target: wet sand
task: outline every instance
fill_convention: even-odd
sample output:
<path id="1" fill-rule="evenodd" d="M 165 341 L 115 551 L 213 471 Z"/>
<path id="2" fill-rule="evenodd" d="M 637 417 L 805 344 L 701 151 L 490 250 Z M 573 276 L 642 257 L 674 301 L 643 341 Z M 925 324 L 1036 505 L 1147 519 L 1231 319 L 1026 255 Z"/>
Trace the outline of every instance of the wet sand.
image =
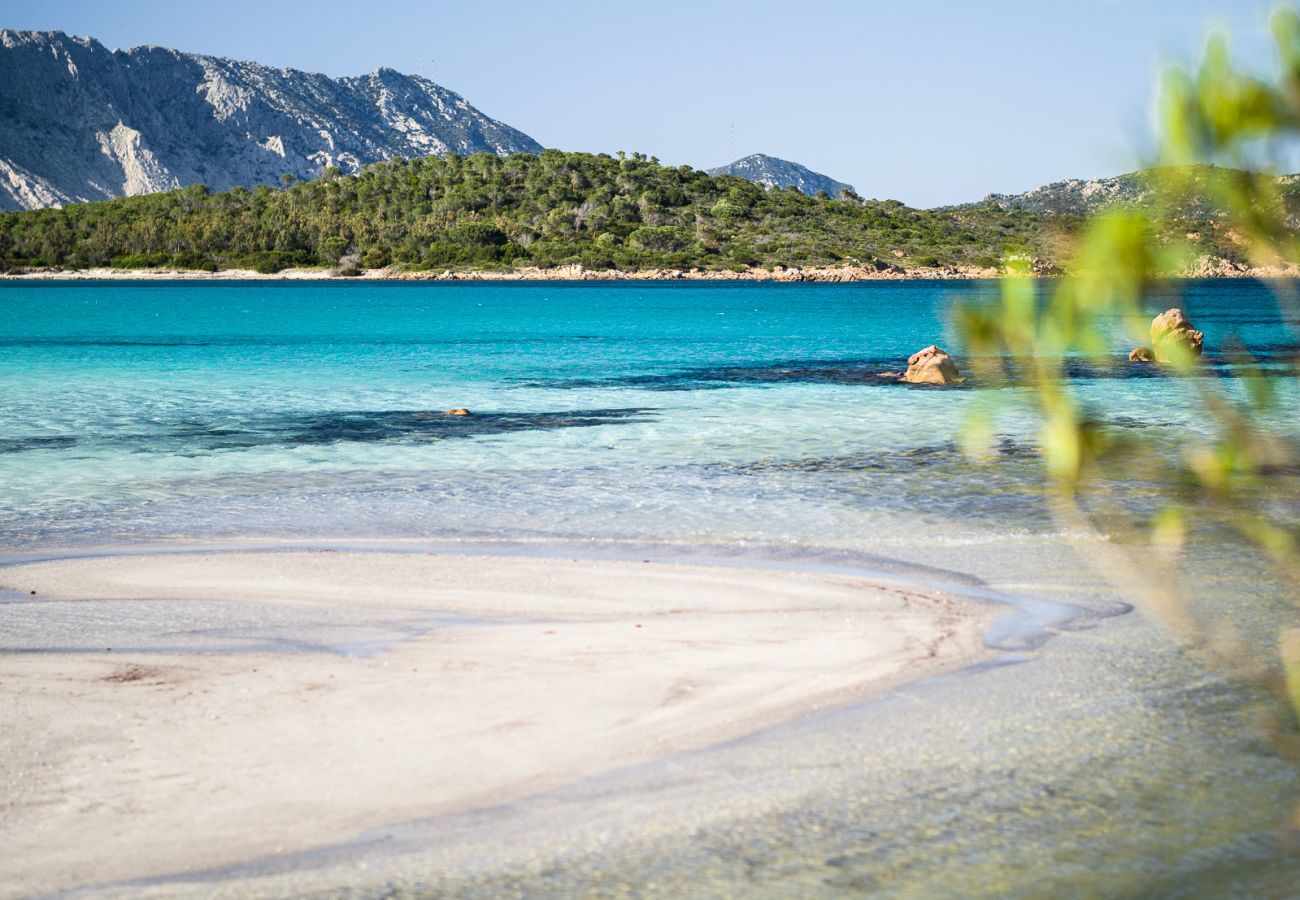
<path id="1" fill-rule="evenodd" d="M 710 746 L 885 692 L 907 682 L 993 657 L 980 637 L 1000 609 L 931 591 L 878 584 L 854 575 L 612 561 L 298 551 L 131 556 L 34 563 L 0 570 L 0 618 L 0 786 L 0 886 L 12 897 L 262 861 L 348 841 L 390 823 L 469 814 L 619 769 Z"/>

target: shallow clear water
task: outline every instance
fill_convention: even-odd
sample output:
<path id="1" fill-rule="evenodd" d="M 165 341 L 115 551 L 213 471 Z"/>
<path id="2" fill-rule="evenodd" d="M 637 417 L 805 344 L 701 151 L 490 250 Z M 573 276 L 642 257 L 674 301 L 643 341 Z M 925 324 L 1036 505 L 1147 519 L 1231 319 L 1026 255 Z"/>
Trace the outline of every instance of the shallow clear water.
<path id="1" fill-rule="evenodd" d="M 973 465 L 953 448 L 973 401 L 1008 388 L 934 390 L 891 384 L 877 376 L 934 341 L 964 356 L 946 321 L 953 300 L 991 297 L 994 283 L 911 282 L 844 285 L 232 283 L 10 283 L 0 286 L 0 547 L 239 535 L 442 536 L 663 539 L 680 542 L 749 540 L 839 545 L 887 541 L 910 523 L 959 543 L 971 533 L 1021 533 L 1042 528 L 1031 424 L 1011 412 L 999 423 L 1005 451 L 992 465 Z M 1269 362 L 1295 350 L 1269 287 L 1257 283 L 1186 284 L 1184 298 L 1153 298 L 1153 312 L 1181 301 L 1214 349 L 1237 338 Z M 1077 373 L 1084 398 L 1118 428 L 1199 429 L 1187 382 L 1152 375 L 1150 367 L 1123 365 Z M 1300 408 L 1292 379 L 1285 379 L 1277 427 L 1291 429 Z M 1212 373 L 1231 376 L 1233 368 L 1211 351 Z M 454 406 L 472 409 L 470 418 L 439 415 Z M 1117 332 L 1117 357 L 1128 346 Z"/>

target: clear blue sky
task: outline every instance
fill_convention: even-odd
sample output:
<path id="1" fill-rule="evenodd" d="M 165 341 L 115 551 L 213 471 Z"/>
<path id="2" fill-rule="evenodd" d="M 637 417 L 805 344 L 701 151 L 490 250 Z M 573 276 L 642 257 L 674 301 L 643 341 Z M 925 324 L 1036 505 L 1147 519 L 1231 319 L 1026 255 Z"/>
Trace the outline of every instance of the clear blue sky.
<path id="1" fill-rule="evenodd" d="M 1147 135 L 1152 87 L 1162 64 L 1194 57 L 1209 26 L 1227 27 L 1241 61 L 1261 67 L 1272 62 L 1265 26 L 1270 0 L 830 0 L 722 2 L 539 0 L 317 0 L 313 3 L 236 0 L 202 4 L 168 0 L 0 0 L 0 27 L 63 31 L 96 37 L 111 48 L 152 44 L 338 75 L 363 73 L 382 66 L 425 75 L 463 94 L 472 104 L 553 147 L 590 151 L 641 150 L 669 163 L 709 167 L 755 151 L 785 157 L 855 185 L 866 196 L 895 198 L 923 206 L 977 199 L 989 191 L 1014 192 L 1059 179 L 1114 174 L 1131 169 Z"/>

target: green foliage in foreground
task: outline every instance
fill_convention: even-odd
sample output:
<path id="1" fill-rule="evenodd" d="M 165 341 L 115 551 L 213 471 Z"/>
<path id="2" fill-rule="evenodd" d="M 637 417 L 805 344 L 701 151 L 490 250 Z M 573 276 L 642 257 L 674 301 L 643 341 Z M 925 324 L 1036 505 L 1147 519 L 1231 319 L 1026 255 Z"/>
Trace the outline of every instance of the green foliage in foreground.
<path id="1" fill-rule="evenodd" d="M 624 158 L 552 150 L 503 158 L 490 155 L 387 161 L 346 177 L 330 169 L 319 179 L 277 190 L 264 187 L 211 194 L 201 185 L 159 194 L 0 215 L 0 258 L 9 266 L 243 268 L 272 271 L 292 266 L 380 267 L 392 264 L 409 269 L 482 268 L 579 263 L 593 269 L 699 268 L 706 269 L 849 264 L 908 267 L 948 265 L 990 267 L 1012 254 L 1053 259 L 1076 223 L 1067 219 L 988 205 L 939 211 L 914 210 L 896 201 L 811 198 L 791 189 L 767 189 L 734 176 L 714 176 L 686 167 L 666 167 L 639 154 Z"/>
<path id="2" fill-rule="evenodd" d="M 1105 211 L 1081 231 L 1072 276 L 1053 284 L 1045 303 L 1027 279 L 1004 279 L 1001 304 L 992 308 L 970 305 L 959 311 L 958 325 L 973 356 L 1028 388 L 992 400 L 972 417 L 966 436 L 974 452 L 986 454 L 1003 403 L 1020 404 L 1038 419 L 1053 509 L 1066 531 L 1098 538 L 1078 545 L 1197 656 L 1274 696 L 1259 712 L 1263 735 L 1279 753 L 1300 767 L 1300 521 L 1295 514 L 1300 488 L 1300 431 L 1269 425 L 1287 416 L 1284 399 L 1300 379 L 1300 358 L 1266 361 L 1221 337 L 1240 377 L 1212 378 L 1196 355 L 1177 353 L 1162 367 L 1168 376 L 1185 376 L 1200 428 L 1185 432 L 1176 465 L 1169 465 L 1158 436 L 1119 432 L 1094 416 L 1068 375 L 1069 363 L 1083 357 L 1101 366 L 1116 361 L 1113 327 L 1125 322 L 1133 345 L 1147 342 L 1152 284 L 1181 248 L 1157 237 L 1176 234 L 1206 201 L 1215 212 L 1214 230 L 1232 241 L 1248 264 L 1268 268 L 1300 257 L 1295 220 L 1294 177 L 1250 177 L 1238 170 L 1262 160 L 1285 164 L 1283 150 L 1300 138 L 1300 10 L 1283 9 L 1273 19 L 1280 68 L 1270 81 L 1237 69 L 1230 62 L 1225 39 L 1214 35 L 1197 70 L 1170 69 L 1161 91 L 1160 166 L 1145 205 Z M 1285 609 L 1265 636 L 1246 633 L 1226 601 L 1210 607 L 1193 605 L 1183 555 L 1197 533 L 1234 534 L 1269 567 L 1258 574 L 1276 583 Z M 1297 339 L 1300 296 L 1293 281 L 1274 281 L 1280 317 Z M 1132 486 L 1142 480 L 1157 508 L 1151 513 L 1132 503 Z"/>

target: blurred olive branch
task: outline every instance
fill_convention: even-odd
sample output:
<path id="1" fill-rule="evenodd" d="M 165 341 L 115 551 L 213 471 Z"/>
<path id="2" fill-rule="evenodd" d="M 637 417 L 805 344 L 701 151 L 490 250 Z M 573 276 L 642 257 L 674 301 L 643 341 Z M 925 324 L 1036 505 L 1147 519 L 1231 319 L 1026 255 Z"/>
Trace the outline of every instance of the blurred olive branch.
<path id="1" fill-rule="evenodd" d="M 992 445 L 999 408 L 1009 396 L 1033 410 L 1040 424 L 1039 442 L 1048 480 L 1048 503 L 1062 528 L 1092 538 L 1084 542 L 1103 571 L 1130 592 L 1186 646 L 1225 672 L 1266 689 L 1283 701 L 1268 722 L 1267 736 L 1291 760 L 1300 765 L 1300 624 L 1300 529 L 1287 502 L 1271 503 L 1279 474 L 1300 472 L 1296 434 L 1273 434 L 1263 423 L 1279 402 L 1277 379 L 1296 377 L 1296 360 L 1267 370 L 1243 347 L 1221 347 L 1237 387 L 1211 375 L 1198 357 L 1179 344 L 1159 367 L 1192 391 L 1207 437 L 1187 436 L 1173 465 L 1154 439 L 1119 435 L 1087 410 L 1068 375 L 1071 365 L 1155 365 L 1123 361 L 1116 330 L 1145 345 L 1151 320 L 1147 299 L 1178 287 L 1161 274 L 1188 270 L 1192 245 L 1158 237 L 1177 233 L 1177 217 L 1195 192 L 1208 193 L 1220 226 L 1259 268 L 1300 259 L 1297 225 L 1284 190 L 1295 181 L 1269 172 L 1300 135 L 1300 12 L 1283 8 L 1271 18 L 1281 68 L 1275 80 L 1266 81 L 1235 69 L 1223 35 L 1211 35 L 1197 70 L 1169 69 L 1160 84 L 1159 157 L 1153 184 L 1158 201 L 1151 209 L 1112 208 L 1087 223 L 1076 245 L 1068 276 L 1050 284 L 1032 278 L 1026 264 L 1011 260 L 996 304 L 959 306 L 955 317 L 978 382 L 1013 386 L 976 404 L 965 431 L 968 452 L 986 457 Z M 1180 554 L 1192 529 L 1207 525 L 1229 530 L 1268 560 L 1290 603 L 1291 614 L 1273 636 L 1275 651 L 1254 651 L 1229 620 L 1194 613 L 1180 582 Z M 1286 327 L 1295 328 L 1298 295 L 1293 281 L 1273 284 Z M 1156 509 L 1135 510 L 1129 496 L 1135 479 L 1146 485 Z M 1204 177 L 1204 164 L 1224 167 Z"/>

